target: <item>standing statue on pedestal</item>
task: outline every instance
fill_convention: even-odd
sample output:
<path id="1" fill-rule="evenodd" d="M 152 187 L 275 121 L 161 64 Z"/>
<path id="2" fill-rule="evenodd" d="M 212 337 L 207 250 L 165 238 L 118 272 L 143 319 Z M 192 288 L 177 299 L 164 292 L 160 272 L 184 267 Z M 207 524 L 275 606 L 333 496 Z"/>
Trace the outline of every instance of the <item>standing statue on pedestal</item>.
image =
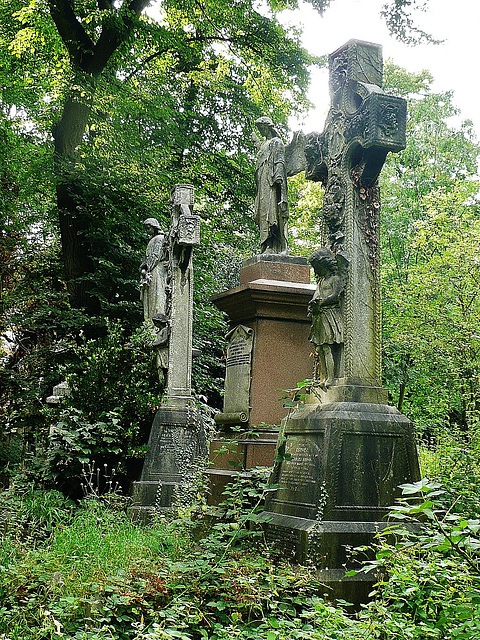
<path id="1" fill-rule="evenodd" d="M 168 267 L 168 256 L 165 237 L 156 218 L 147 218 L 143 224 L 150 239 L 147 246 L 145 258 L 140 266 L 140 299 L 142 300 L 144 311 L 144 318 L 147 323 L 152 323 L 152 318 L 159 314 L 165 314 L 166 308 L 166 298 Z"/>
<path id="2" fill-rule="evenodd" d="M 344 290 L 344 278 L 339 272 L 339 267 L 336 255 L 326 248 L 321 248 L 312 254 L 309 261 L 313 268 L 317 281 L 317 287 L 313 297 L 308 306 L 308 313 L 312 320 L 312 324 L 309 339 L 316 347 L 316 362 L 314 379 L 324 391 L 331 385 L 334 379 L 341 376 L 344 336 L 344 322 L 340 303 Z"/>
<path id="3" fill-rule="evenodd" d="M 169 324 L 167 314 L 167 286 L 169 261 L 167 244 L 165 235 L 161 230 L 158 220 L 154 218 L 147 218 L 143 224 L 150 238 L 146 251 L 145 258 L 140 266 L 140 297 L 142 301 L 144 310 L 144 320 L 151 330 L 156 334 L 152 345 L 156 352 L 157 368 L 160 382 L 163 383 L 168 365 L 168 346 Z"/>
<path id="4" fill-rule="evenodd" d="M 272 120 L 267 117 L 260 117 L 255 123 L 260 133 L 267 139 L 261 140 L 254 134 L 253 138 L 257 151 L 257 157 L 255 170 L 256 192 L 255 207 L 256 219 L 260 232 L 261 253 L 288 254 L 287 224 L 288 220 L 288 195 L 287 176 L 294 175 L 305 169 L 306 162 L 303 150 L 305 145 L 305 138 L 301 132 L 296 132 L 291 143 L 286 146 L 283 142 Z"/>

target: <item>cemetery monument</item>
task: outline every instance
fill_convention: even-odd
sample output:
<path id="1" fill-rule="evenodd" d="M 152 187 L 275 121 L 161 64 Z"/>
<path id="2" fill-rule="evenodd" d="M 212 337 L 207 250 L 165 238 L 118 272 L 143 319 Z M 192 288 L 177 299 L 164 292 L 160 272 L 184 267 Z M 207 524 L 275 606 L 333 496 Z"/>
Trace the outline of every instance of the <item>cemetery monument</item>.
<path id="1" fill-rule="evenodd" d="M 295 386 L 298 381 L 311 377 L 312 363 L 308 338 L 310 321 L 307 316 L 307 308 L 314 289 L 310 282 L 310 269 L 306 257 L 288 255 L 288 226 L 287 177 L 306 169 L 305 138 L 301 132 L 295 132 L 290 143 L 285 144 L 271 118 L 263 117 L 255 122 L 262 139 L 253 135 L 257 153 L 255 173 L 256 185 L 255 213 L 260 235 L 259 254 L 245 260 L 240 270 L 240 286 L 212 297 L 214 304 L 228 315 L 230 327 L 227 337 L 225 390 L 223 411 L 214 418 L 221 430 L 211 446 L 211 457 L 214 464 L 209 471 L 212 482 L 212 501 L 217 502 L 225 485 L 239 470 L 273 465 L 279 425 L 286 413 L 281 400 L 284 390 Z M 237 454 L 233 455 L 217 453 L 225 449 L 223 440 L 232 438 L 231 427 L 241 427 L 243 435 L 238 436 Z M 252 427 L 258 435 L 254 439 L 247 434 Z"/>
<path id="2" fill-rule="evenodd" d="M 156 353 L 159 378 L 166 383 L 162 404 L 155 416 L 149 440 L 147 452 L 140 481 L 133 484 L 133 505 L 130 510 L 132 517 L 147 520 L 153 509 L 170 508 L 177 492 L 198 472 L 207 456 L 207 444 L 202 419 L 192 394 L 191 380 L 193 299 L 193 266 L 192 259 L 193 247 L 200 243 L 200 217 L 193 213 L 194 194 L 193 185 L 177 184 L 171 198 L 171 226 L 167 237 L 162 233 L 157 220 L 153 218 L 147 219 L 144 224 L 150 237 L 145 258 L 140 267 L 141 290 L 145 319 L 153 332 L 152 347 Z"/>
<path id="3" fill-rule="evenodd" d="M 373 578 L 358 575 L 350 581 L 343 578 L 350 561 L 345 548 L 371 544 L 377 530 L 385 526 L 384 517 L 399 493 L 398 485 L 419 480 L 419 469 L 412 423 L 387 402 L 387 391 L 381 384 L 381 321 L 379 227 L 380 201 L 377 179 L 389 152 L 397 152 L 405 147 L 406 121 L 406 101 L 382 92 L 382 47 L 373 43 L 351 40 L 329 56 L 331 106 L 323 133 L 309 134 L 306 139 L 307 177 L 325 185 L 323 246 L 310 257 L 317 281 L 315 293 L 309 305 L 311 320 L 310 340 L 317 355 L 311 397 L 284 421 L 279 452 L 284 458 L 274 469 L 272 482 L 279 485 L 268 501 L 265 512 L 267 537 L 302 563 L 310 559 L 318 568 L 320 580 L 328 587 L 327 593 L 355 602 L 367 596 Z"/>

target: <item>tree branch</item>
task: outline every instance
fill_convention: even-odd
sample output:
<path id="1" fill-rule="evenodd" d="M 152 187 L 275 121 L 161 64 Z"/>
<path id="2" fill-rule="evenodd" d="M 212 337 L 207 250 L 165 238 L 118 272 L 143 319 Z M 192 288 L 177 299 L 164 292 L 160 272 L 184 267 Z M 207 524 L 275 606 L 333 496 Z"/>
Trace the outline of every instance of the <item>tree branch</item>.
<path id="1" fill-rule="evenodd" d="M 127 82 L 133 78 L 137 74 L 147 65 L 156 58 L 161 56 L 171 49 L 171 47 L 167 47 L 169 48 L 162 49 L 150 55 L 134 70 L 126 77 L 125 82 Z"/>
<path id="2" fill-rule="evenodd" d="M 141 64 L 126 77 L 125 82 L 129 81 L 152 61 L 171 50 L 176 48 L 175 44 L 174 44 L 157 51 L 146 57 Z M 231 44 L 235 41 L 231 38 L 215 36 L 202 36 L 191 37 L 188 41 L 188 43 L 195 42 L 195 43 L 202 42 L 225 42 Z M 197 65 L 192 67 L 189 71 L 198 69 Z"/>
<path id="3" fill-rule="evenodd" d="M 80 67 L 86 56 L 91 56 L 94 48 L 94 44 L 75 15 L 73 8 L 69 0 L 48 0 L 51 15 L 60 36 L 67 49 L 72 62 Z"/>
<path id="4" fill-rule="evenodd" d="M 110 10 L 113 8 L 113 4 L 112 0 L 97 0 L 97 5 L 100 10 Z"/>
<path id="5" fill-rule="evenodd" d="M 128 37 L 133 27 L 134 22 L 133 17 L 138 17 L 143 10 L 149 3 L 150 0 L 130 0 L 129 4 L 121 10 L 117 21 L 110 21 L 103 25 L 100 36 L 94 47 L 93 55 L 89 65 L 87 71 L 97 76 L 102 72 L 111 57 L 116 50 Z"/>

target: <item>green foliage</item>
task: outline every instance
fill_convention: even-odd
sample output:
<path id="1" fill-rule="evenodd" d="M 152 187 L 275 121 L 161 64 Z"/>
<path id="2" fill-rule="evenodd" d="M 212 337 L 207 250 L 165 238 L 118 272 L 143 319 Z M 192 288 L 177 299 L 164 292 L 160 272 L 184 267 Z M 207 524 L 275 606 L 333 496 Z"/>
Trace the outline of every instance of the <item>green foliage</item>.
<path id="1" fill-rule="evenodd" d="M 94 340 L 83 337 L 79 342 L 64 342 L 62 351 L 58 354 L 45 346 L 44 357 L 38 364 L 39 368 L 49 362 L 55 363 L 55 369 L 46 381 L 31 389 L 32 369 L 25 372 L 26 387 L 19 388 L 19 374 L 13 378 L 9 392 L 9 404 L 3 409 L 7 420 L 2 434 L 10 448 L 2 462 L 9 473 L 24 473 L 32 482 L 54 484 L 69 494 L 78 497 L 85 465 L 115 468 L 120 483 L 127 486 L 131 479 L 139 474 L 154 414 L 160 402 L 161 392 L 153 353 L 150 346 L 151 336 L 142 328 L 129 336 L 119 323 L 110 323 L 105 337 Z M 45 396 L 51 395 L 53 383 L 57 384 L 62 379 L 68 379 L 72 396 L 65 399 L 63 408 L 50 408 L 45 403 Z M 22 360 L 23 368 L 30 360 L 32 368 L 38 365 L 33 358 L 38 349 Z"/>
<path id="2" fill-rule="evenodd" d="M 308 256 L 319 247 L 319 242 L 323 232 L 322 210 L 324 189 L 320 182 L 306 181 L 304 173 L 300 173 L 289 180 L 289 198 L 291 202 L 289 222 L 289 242 L 293 254 Z"/>
<path id="3" fill-rule="evenodd" d="M 154 414 L 159 403 L 160 391 L 153 353 L 150 348 L 151 336 L 142 328 L 128 338 L 125 331 L 118 323 L 109 325 L 108 333 L 103 339 L 85 340 L 73 347 L 75 362 L 64 369 L 64 374 L 71 389 L 71 394 L 58 418 L 54 417 L 56 410 L 47 411 L 51 424 L 45 448 L 45 480 L 56 483 L 70 491 L 77 489 L 81 478 L 83 465 L 90 465 L 114 467 L 119 475 L 129 475 L 133 463 L 134 472 L 138 471 L 136 460 L 142 458 Z"/>
<path id="4" fill-rule="evenodd" d="M 158 527 L 148 531 L 130 523 L 124 514 L 109 511 L 97 502 L 90 500 L 78 511 L 74 520 L 69 526 L 59 527 L 47 545 L 38 550 L 32 549 L 15 564 L 4 566 L 0 575 L 4 591 L 0 629 L 16 638 L 42 638 L 46 632 L 53 637 L 62 630 L 71 637 L 107 637 L 123 638 L 130 637 L 125 630 L 131 628 L 132 621 L 142 619 L 143 613 L 155 602 L 161 603 L 166 590 L 156 572 L 159 562 L 146 569 L 152 557 L 165 553 L 175 556 L 178 536 Z"/>
<path id="5" fill-rule="evenodd" d="M 434 443 L 419 448 L 422 471 L 429 477 L 434 478 L 443 486 L 448 488 L 453 502 L 451 510 L 468 518 L 476 518 L 480 513 L 480 502 L 478 490 L 480 479 L 480 431 L 479 433 L 478 417 L 466 433 L 455 427 L 442 430 L 436 433 Z"/>
<path id="6" fill-rule="evenodd" d="M 402 486 L 404 499 L 394 506 L 391 515 L 402 523 L 382 533 L 376 555 L 376 560 L 366 565 L 365 570 L 379 571 L 382 576 L 374 591 L 375 600 L 366 609 L 362 617 L 371 621 L 372 637 L 386 639 L 411 639 L 442 638 L 465 640 L 477 637 L 480 633 L 480 591 L 478 585 L 480 565 L 480 520 L 476 518 L 467 518 L 453 510 L 455 496 L 435 482 L 424 480 L 414 484 Z M 413 501 L 409 500 L 409 496 L 414 496 Z"/>
<path id="7" fill-rule="evenodd" d="M 426 12 L 428 5 L 428 0 L 391 0 L 384 4 L 380 13 L 385 20 L 387 27 L 392 35 L 399 40 L 408 44 L 415 44 L 423 42 L 429 42 L 433 44 L 438 44 L 442 42 L 438 40 L 432 35 L 418 27 L 412 14 L 416 11 L 419 12 Z"/>
<path id="8" fill-rule="evenodd" d="M 471 412 L 477 407 L 478 369 L 477 319 L 478 315 L 478 270 L 476 248 L 479 242 L 477 160 L 479 149 L 468 123 L 456 130 L 447 123 L 456 112 L 449 94 L 433 94 L 430 88 L 432 78 L 428 73 L 410 74 L 390 64 L 386 66 L 385 83 L 388 91 L 399 92 L 410 100 L 406 150 L 399 154 L 391 154 L 382 176 L 382 276 L 384 331 L 384 370 L 387 384 L 398 407 L 413 419 L 420 431 L 428 435 L 449 422 L 468 429 Z"/>
<path id="9" fill-rule="evenodd" d="M 101 74 L 93 80 L 85 69 L 79 75 L 76 54 L 56 26 L 51 16 L 69 4 L 59 0 L 51 3 L 8 0 L 0 9 L 1 74 L 2 85 L 0 139 L 0 257 L 1 296 L 0 333 L 10 340 L 6 350 L 3 343 L 0 394 L 0 440 L 9 444 L 7 463 L 16 463 L 47 431 L 42 407 L 64 365 L 76 365 L 70 345 L 82 331 L 89 338 L 105 337 L 105 318 L 120 319 L 128 336 L 142 321 L 138 292 L 138 265 L 146 247 L 141 223 L 147 216 L 157 217 L 166 231 L 170 225 L 169 194 L 175 182 L 190 182 L 196 186 L 196 204 L 203 220 L 201 248 L 196 252 L 194 345 L 202 351 L 194 366 L 194 384 L 213 406 L 220 407 L 223 372 L 220 349 L 226 327 L 221 314 L 207 302 L 210 296 L 234 283 L 232 276 L 242 257 L 254 246 L 252 145 L 249 137 L 254 119 L 265 112 L 284 123 L 292 108 L 304 108 L 310 56 L 299 46 L 299 35 L 282 27 L 275 17 L 275 7 L 265 15 L 254 2 L 228 3 L 164 2 L 154 19 L 144 16 L 129 27 L 120 2 L 108 10 L 87 2 L 76 2 L 77 27 L 102 50 L 107 30 L 120 44 Z M 59 145 L 62 116 L 73 94 L 90 111 L 76 150 L 70 147 L 68 162 L 54 156 L 51 133 Z M 67 183 L 71 224 L 59 230 L 58 188 Z M 105 418 L 80 405 L 82 423 L 91 434 Z M 85 305 L 72 304 L 72 287 L 85 297 Z M 82 246 L 76 257 L 68 251 L 73 236 Z M 76 268 L 74 263 L 82 257 L 88 264 Z M 118 408 L 114 405 L 100 409 L 104 414 Z M 99 381 L 99 389 L 110 384 L 107 379 Z M 145 414 L 140 392 L 140 414 Z M 69 417 L 70 430 L 76 417 Z"/>
<path id="10" fill-rule="evenodd" d="M 9 539 L 12 544 L 10 548 L 14 548 L 14 543 L 26 542 L 35 545 L 51 537 L 56 527 L 68 524 L 71 520 L 73 505 L 64 495 L 57 491 L 44 491 L 33 489 L 27 485 L 23 486 L 18 482 L 9 489 L 0 493 L 0 530 L 4 538 Z M 0 566 L 6 563 L 0 561 Z"/>
<path id="11" fill-rule="evenodd" d="M 235 542 L 214 524 L 207 536 L 199 540 L 191 536 L 193 520 L 186 518 L 173 521 L 159 517 L 152 526 L 145 528 L 131 523 L 121 511 L 109 509 L 104 502 L 89 498 L 75 513 L 72 520 L 59 522 L 48 540 L 22 550 L 4 544 L 2 553 L 5 560 L 0 569 L 0 631 L 13 640 L 39 640 L 45 637 L 93 638 L 138 639 L 152 640 L 156 638 L 221 639 L 232 637 L 243 639 L 323 638 L 326 629 L 332 638 L 362 637 L 355 634 L 355 622 L 316 596 L 321 586 L 307 568 L 293 568 L 286 563 L 273 564 L 265 547 L 250 536 L 246 545 L 241 543 L 251 506 L 233 517 L 231 531 L 236 538 Z M 253 496 L 253 484 L 248 480 L 233 493 Z M 236 497 L 229 496 L 227 503 L 236 504 Z"/>
<path id="12" fill-rule="evenodd" d="M 0 530 L 0 631 L 12 640 L 40 640 L 46 637 L 138 639 L 238 640 L 326 640 L 377 638 L 381 640 L 474 639 L 479 633 L 480 520 L 476 517 L 462 514 L 455 491 L 443 489 L 439 483 L 425 480 L 402 488 L 404 497 L 392 510 L 393 525 L 379 536 L 375 559 L 366 565 L 364 571 L 376 571 L 379 579 L 374 589 L 374 599 L 355 616 L 346 616 L 339 603 L 335 607 L 318 596 L 324 589 L 315 578 L 314 568 L 293 566 L 272 556 L 261 535 L 255 515 L 268 489 L 261 476 L 253 474 L 240 477 L 227 493 L 225 502 L 213 510 L 200 501 L 174 520 L 162 514 L 147 529 L 128 520 L 111 493 L 99 498 L 95 491 L 75 510 L 56 493 L 34 492 L 15 494 L 14 490 L 1 494 L 3 521 L 10 524 Z"/>

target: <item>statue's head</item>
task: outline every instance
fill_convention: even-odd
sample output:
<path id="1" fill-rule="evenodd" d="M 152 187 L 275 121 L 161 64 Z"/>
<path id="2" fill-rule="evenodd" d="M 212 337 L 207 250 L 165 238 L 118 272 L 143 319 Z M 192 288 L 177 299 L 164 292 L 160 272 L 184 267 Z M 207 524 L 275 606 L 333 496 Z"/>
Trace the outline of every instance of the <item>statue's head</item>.
<path id="1" fill-rule="evenodd" d="M 258 118 L 255 122 L 255 124 L 260 133 L 267 138 L 280 137 L 278 132 L 271 118 L 266 116 Z"/>
<path id="2" fill-rule="evenodd" d="M 323 247 L 313 253 L 309 258 L 309 262 L 313 268 L 316 275 L 325 275 L 329 273 L 335 273 L 337 269 L 337 262 L 335 254 L 330 249 Z"/>
<path id="3" fill-rule="evenodd" d="M 157 235 L 161 233 L 163 233 L 161 229 L 160 225 L 157 219 L 155 218 L 147 218 L 143 223 L 144 228 L 145 227 L 146 231 L 150 233 L 152 235 Z"/>

